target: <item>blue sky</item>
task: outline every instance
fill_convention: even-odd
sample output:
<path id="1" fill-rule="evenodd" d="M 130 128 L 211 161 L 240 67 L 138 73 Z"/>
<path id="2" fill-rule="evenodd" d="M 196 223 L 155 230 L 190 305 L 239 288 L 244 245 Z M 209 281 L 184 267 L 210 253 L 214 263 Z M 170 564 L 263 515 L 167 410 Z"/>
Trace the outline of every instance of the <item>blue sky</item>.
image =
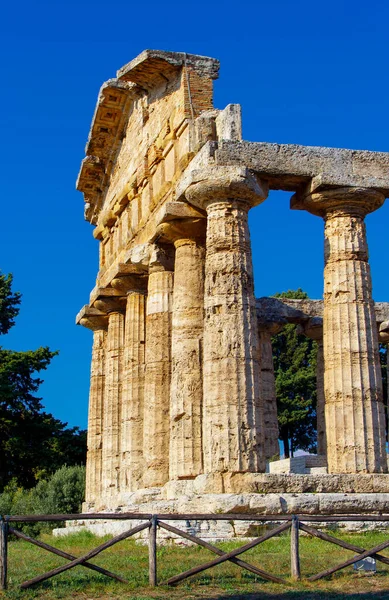
<path id="1" fill-rule="evenodd" d="M 83 198 L 74 187 L 100 85 L 145 48 L 180 51 L 217 57 L 221 62 L 220 78 L 215 84 L 215 107 L 224 108 L 229 102 L 242 104 L 244 138 L 249 140 L 389 151 L 388 98 L 388 39 L 389 3 L 385 1 L 282 0 L 226 2 L 136 2 L 69 0 L 65 3 L 23 1 L 4 4 L 0 26 L 2 69 L 2 90 L 0 97 L 2 190 L 0 270 L 14 273 L 15 288 L 24 294 L 21 312 L 14 330 L 2 340 L 4 346 L 19 350 L 46 345 L 61 352 L 45 374 L 41 394 L 47 410 L 70 425 L 86 426 L 92 333 L 74 325 L 74 316 L 87 300 L 96 278 L 98 250 L 91 226 L 83 221 Z M 272 193 L 267 201 L 250 213 L 257 297 L 301 286 L 315 299 L 322 296 L 323 246 L 323 221 L 306 213 L 289 211 L 289 193 Z M 387 253 L 389 202 L 367 219 L 375 300 L 389 301 Z"/>

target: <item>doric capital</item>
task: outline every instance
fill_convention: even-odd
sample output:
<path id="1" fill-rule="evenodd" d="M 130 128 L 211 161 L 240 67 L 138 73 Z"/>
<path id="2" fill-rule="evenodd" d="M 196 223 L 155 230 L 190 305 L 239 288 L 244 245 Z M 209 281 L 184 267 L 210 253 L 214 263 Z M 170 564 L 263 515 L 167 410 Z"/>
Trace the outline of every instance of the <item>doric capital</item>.
<path id="1" fill-rule="evenodd" d="M 92 308 L 87 305 L 85 305 L 78 314 L 76 318 L 76 324 L 81 325 L 85 327 L 94 331 L 101 330 L 106 330 L 108 323 L 107 315 L 103 312 L 95 308 Z"/>
<path id="2" fill-rule="evenodd" d="M 389 320 L 385 322 L 381 323 L 379 330 L 379 341 L 382 343 L 388 343 L 389 341 Z"/>
<path id="3" fill-rule="evenodd" d="M 198 244 L 202 244 L 205 242 L 206 224 L 206 220 L 203 218 L 191 219 L 193 218 L 187 218 L 185 219 L 178 219 L 160 224 L 157 228 L 157 235 L 163 240 L 174 244 L 175 246 L 180 245 L 185 241 L 192 241 Z"/>
<path id="4" fill-rule="evenodd" d="M 320 317 L 312 317 L 307 321 L 299 326 L 301 333 L 310 338 L 320 343 L 324 342 L 323 341 L 323 319 Z"/>
<path id="5" fill-rule="evenodd" d="M 115 278 L 111 281 L 111 286 L 115 289 L 119 291 L 123 292 L 123 294 L 127 294 L 132 291 L 143 291 L 147 289 L 147 278 L 134 275 L 123 275 Z"/>
<path id="6" fill-rule="evenodd" d="M 214 166 L 191 172 L 191 182 L 185 192 L 186 199 L 193 205 L 206 210 L 211 203 L 223 201 L 240 201 L 249 208 L 261 203 L 266 199 L 268 192 L 268 185 L 262 181 L 251 171 L 242 167 L 230 167 Z"/>
<path id="7" fill-rule="evenodd" d="M 349 187 L 336 187 L 325 190 L 311 193 L 309 189 L 302 193 L 297 193 L 292 196 L 291 201 L 291 209 L 306 210 L 311 213 L 325 218 L 334 213 L 345 214 L 359 216 L 363 218 L 369 213 L 374 211 L 381 207 L 385 200 L 385 195 L 377 190 L 371 188 Z"/>
<path id="8" fill-rule="evenodd" d="M 281 319 L 277 321 L 266 321 L 258 320 L 258 329 L 260 333 L 265 333 L 269 335 L 269 336 L 273 336 L 279 333 L 285 325 L 287 323 L 285 319 Z"/>
<path id="9" fill-rule="evenodd" d="M 107 287 L 105 288 L 96 288 L 91 296 L 91 302 L 94 308 L 102 312 L 107 314 L 113 312 L 121 312 L 125 309 L 126 299 L 124 293 L 111 287 Z"/>

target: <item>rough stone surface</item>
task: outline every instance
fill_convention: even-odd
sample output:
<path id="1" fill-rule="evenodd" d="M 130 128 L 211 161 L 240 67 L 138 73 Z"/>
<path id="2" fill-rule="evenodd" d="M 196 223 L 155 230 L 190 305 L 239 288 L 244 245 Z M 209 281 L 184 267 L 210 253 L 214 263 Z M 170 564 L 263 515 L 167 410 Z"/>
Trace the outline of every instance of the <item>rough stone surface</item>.
<path id="1" fill-rule="evenodd" d="M 87 503 L 97 503 L 101 497 L 102 491 L 102 454 L 103 432 L 103 409 L 104 405 L 105 371 L 106 337 L 106 328 L 104 329 L 96 329 L 94 332 L 92 355 L 90 387 L 87 446 L 86 493 L 85 499 Z"/>
<path id="2" fill-rule="evenodd" d="M 120 312 L 111 312 L 108 317 L 107 348 L 105 371 L 105 386 L 103 416 L 103 425 L 104 437 L 102 447 L 102 496 L 108 504 L 117 504 L 120 485 L 120 444 L 121 410 L 123 372 L 124 323 L 124 315 Z"/>
<path id="3" fill-rule="evenodd" d="M 145 405 L 143 438 L 144 456 L 144 484 L 151 487 L 165 484 L 169 477 L 169 441 L 170 421 L 169 417 L 170 403 L 171 355 L 171 330 L 172 308 L 173 275 L 172 271 L 158 270 L 149 274 L 146 320 L 146 344 Z"/>
<path id="4" fill-rule="evenodd" d="M 270 322 L 264 323 L 259 322 L 259 356 L 258 360 L 260 367 L 260 383 L 261 387 L 260 394 L 260 401 L 263 407 L 264 421 L 264 452 L 266 460 L 278 458 L 280 453 L 279 446 L 279 431 L 277 411 L 275 380 L 271 337 L 277 333 L 283 326 L 278 323 L 274 323 Z"/>
<path id="5" fill-rule="evenodd" d="M 205 252 L 204 247 L 197 242 L 195 237 L 187 237 L 193 225 L 187 232 L 184 227 L 171 233 L 175 238 L 175 266 L 173 296 L 172 351 L 172 375 L 170 399 L 170 479 L 193 477 L 202 472 L 203 467 L 202 444 L 202 409 L 203 397 L 202 364 L 204 318 L 203 300 L 204 296 L 204 264 Z"/>
<path id="6" fill-rule="evenodd" d="M 375 473 L 387 471 L 385 440 L 385 422 L 376 321 L 375 317 L 364 220 L 365 215 L 383 204 L 384 197 L 376 191 L 344 188 L 311 195 L 301 200 L 308 210 L 325 217 L 325 250 L 323 335 L 325 370 L 324 374 L 328 469 L 330 473 L 354 473 L 358 472 Z"/>
<path id="7" fill-rule="evenodd" d="M 215 59 L 182 53 L 147 50 L 123 67 L 101 89 L 77 185 L 84 194 L 86 218 L 95 226 L 93 233 L 100 246 L 99 272 L 87 306 L 78 313 L 77 322 L 94 331 L 90 395 L 86 510 L 112 510 L 129 505 L 159 510 L 244 510 L 249 506 L 262 510 L 329 510 L 330 494 L 349 494 L 349 499 L 333 498 L 334 506 L 348 506 L 352 494 L 387 494 L 384 415 L 377 343 L 389 341 L 389 303 L 373 303 L 363 218 L 367 212 L 378 209 L 389 194 L 389 154 L 372 152 L 242 141 L 241 106 L 229 104 L 223 111 L 213 108 L 212 87 L 220 65 Z M 326 219 L 324 301 L 254 298 L 251 249 L 247 215 L 250 208 L 266 199 L 269 189 L 293 190 L 292 208 L 309 211 Z M 271 335 L 286 323 L 293 323 L 318 342 L 318 458 L 306 457 L 304 475 L 263 473 L 266 461 L 279 453 Z M 222 536 L 252 533 L 252 525 L 225 524 Z M 213 535 L 212 524 L 196 525 L 196 531 Z M 326 454 L 331 475 L 324 475 Z"/>
<path id="8" fill-rule="evenodd" d="M 144 391 L 145 379 L 145 298 L 144 292 L 130 291 L 127 297 L 125 328 L 122 402 L 121 425 L 121 464 L 120 468 L 121 490 L 135 490 L 143 486 L 144 459 L 143 452 Z"/>
<path id="9" fill-rule="evenodd" d="M 205 311 L 204 336 L 204 370 L 203 437 L 204 469 L 206 473 L 229 471 L 264 471 L 263 434 L 263 408 L 260 403 L 259 346 L 254 293 L 250 239 L 248 227 L 248 210 L 251 204 L 260 202 L 263 198 L 261 186 L 250 177 L 246 180 L 245 173 L 229 172 L 225 171 L 211 178 L 199 180 L 189 188 L 187 195 L 191 202 L 207 208 L 207 230 L 204 303 Z M 232 201 L 227 198 L 236 190 L 237 200 Z"/>

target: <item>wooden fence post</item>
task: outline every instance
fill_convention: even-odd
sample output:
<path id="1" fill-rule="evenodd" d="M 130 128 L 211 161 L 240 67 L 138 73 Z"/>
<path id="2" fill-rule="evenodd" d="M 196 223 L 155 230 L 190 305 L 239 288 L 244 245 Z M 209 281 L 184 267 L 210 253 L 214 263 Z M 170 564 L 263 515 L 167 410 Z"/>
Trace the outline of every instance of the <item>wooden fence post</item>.
<path id="1" fill-rule="evenodd" d="M 300 580 L 301 578 L 300 566 L 299 545 L 299 520 L 298 516 L 294 515 L 292 516 L 291 537 L 291 578 L 294 580 Z"/>
<path id="2" fill-rule="evenodd" d="M 0 589 L 4 590 L 7 589 L 7 557 L 8 535 L 8 523 L 1 519 L 0 522 Z"/>
<path id="3" fill-rule="evenodd" d="M 150 521 L 149 532 L 149 585 L 153 587 L 157 586 L 157 558 L 156 554 L 157 546 L 157 518 L 154 514 Z"/>

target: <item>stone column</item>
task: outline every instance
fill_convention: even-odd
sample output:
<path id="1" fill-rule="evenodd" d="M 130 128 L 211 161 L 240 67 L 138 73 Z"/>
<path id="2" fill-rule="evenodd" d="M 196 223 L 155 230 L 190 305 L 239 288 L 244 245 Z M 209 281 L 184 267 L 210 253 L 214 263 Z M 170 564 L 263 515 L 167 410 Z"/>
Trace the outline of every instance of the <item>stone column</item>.
<path id="1" fill-rule="evenodd" d="M 303 327 L 303 333 L 308 337 L 316 341 L 317 345 L 317 362 L 316 367 L 317 399 L 316 404 L 317 426 L 317 454 L 320 455 L 326 456 L 327 452 L 325 414 L 324 372 L 323 330 L 323 321 L 321 317 L 312 317 Z"/>
<path id="2" fill-rule="evenodd" d="M 202 378 L 202 352 L 204 317 L 204 301 L 205 219 L 181 219 L 162 224 L 158 229 L 159 234 L 174 243 L 175 249 L 172 332 L 172 372 L 170 402 L 170 456 L 169 476 L 170 480 L 186 478 L 193 478 L 201 473 L 203 468 L 202 453 L 202 403 L 203 399 Z"/>
<path id="3" fill-rule="evenodd" d="M 220 472 L 256 472 L 265 470 L 263 420 L 263 411 L 260 404 L 259 343 L 253 280 L 251 248 L 248 224 L 248 210 L 267 196 L 256 178 L 243 168 L 215 168 L 210 171 L 208 180 L 203 172 L 199 174 L 203 181 L 194 181 L 186 191 L 186 197 L 191 203 L 206 209 L 208 218 L 207 225 L 205 278 L 205 302 L 203 381 L 204 391 L 203 426 L 204 469 L 205 473 Z"/>
<path id="4" fill-rule="evenodd" d="M 120 474 L 121 499 L 125 501 L 124 493 L 130 493 L 143 487 L 143 433 L 144 399 L 145 357 L 145 301 L 146 277 L 137 275 L 131 274 L 119 276 L 111 281 L 112 287 L 126 294 L 125 330 L 124 336 L 122 394 L 121 411 L 121 442 L 120 453 L 121 457 Z M 136 271 L 136 266 L 126 265 L 126 270 Z"/>
<path id="5" fill-rule="evenodd" d="M 171 367 L 171 329 L 173 278 L 172 265 L 167 265 L 163 259 L 158 257 L 151 260 L 149 271 L 148 290 L 146 313 L 146 355 L 144 425 L 143 447 L 144 451 L 144 483 L 145 487 L 163 486 L 169 480 L 169 414 Z"/>
<path id="6" fill-rule="evenodd" d="M 113 299 L 97 300 L 94 305 L 100 310 L 105 309 L 108 314 L 107 349 L 105 367 L 105 384 L 103 418 L 102 474 L 102 497 L 109 507 L 114 507 L 119 500 L 120 482 L 120 445 L 121 409 L 123 374 L 124 323 L 123 301 L 118 298 Z"/>
<path id="7" fill-rule="evenodd" d="M 263 405 L 264 419 L 264 452 L 266 460 L 279 458 L 279 432 L 276 395 L 273 355 L 271 337 L 280 331 L 283 325 L 275 322 L 260 322 L 258 326 L 259 332 L 259 354 L 260 376 L 261 393 L 260 398 Z"/>
<path id="8" fill-rule="evenodd" d="M 380 207 L 384 201 L 384 195 L 372 189 L 348 188 L 336 188 L 321 192 L 314 192 L 302 199 L 302 207 L 325 218 L 325 248 L 323 336 L 325 371 L 324 377 L 325 393 L 325 411 L 328 467 L 329 473 L 374 473 L 387 472 L 385 444 L 385 424 L 381 377 L 378 350 L 378 337 L 372 291 L 364 218 L 366 214 Z"/>
<path id="9" fill-rule="evenodd" d="M 103 316 L 91 318 L 86 316 L 80 320 L 80 324 L 94 331 L 92 354 L 90 384 L 87 441 L 86 484 L 85 497 L 85 501 L 89 507 L 93 506 L 95 508 L 100 503 L 101 493 L 102 459 L 103 417 L 103 409 L 105 382 L 105 365 L 106 343 L 107 318 Z"/>
<path id="10" fill-rule="evenodd" d="M 388 429 L 388 417 L 389 395 L 389 321 L 384 321 L 386 322 L 381 323 L 379 329 L 379 343 L 386 344 L 387 350 L 386 361 L 387 359 L 386 372 L 386 384 L 387 404 L 385 408 L 386 414 L 386 435 L 387 439 L 389 438 Z"/>
<path id="11" fill-rule="evenodd" d="M 127 298 L 125 328 L 124 361 L 123 394 L 121 428 L 121 452 L 122 456 L 121 475 L 121 490 L 131 492 L 143 487 L 143 430 L 144 408 L 145 358 L 145 294 L 141 291 L 129 291 Z"/>

